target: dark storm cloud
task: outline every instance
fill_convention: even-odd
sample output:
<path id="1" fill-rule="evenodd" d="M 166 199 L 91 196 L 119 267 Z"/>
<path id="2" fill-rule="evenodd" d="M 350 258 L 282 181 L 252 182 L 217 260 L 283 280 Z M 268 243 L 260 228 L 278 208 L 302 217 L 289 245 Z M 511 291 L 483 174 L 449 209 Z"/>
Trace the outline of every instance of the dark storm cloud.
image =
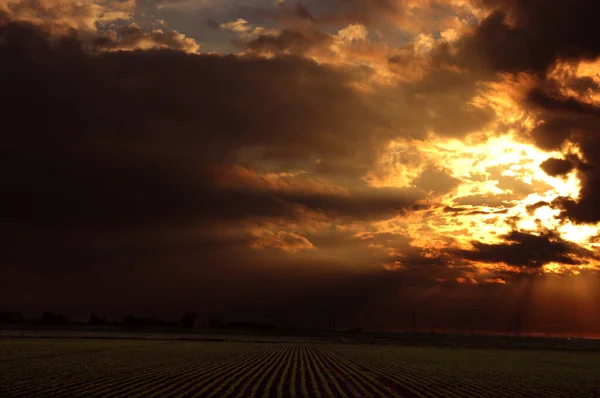
<path id="1" fill-rule="evenodd" d="M 215 190 L 205 171 L 211 164 L 231 161 L 240 147 L 263 145 L 271 158 L 284 158 L 289 161 L 321 156 L 353 160 L 342 172 L 347 173 L 354 168 L 357 176 L 369 165 L 375 152 L 379 127 L 388 127 L 388 115 L 382 114 L 348 87 L 352 73 L 319 66 L 312 62 L 293 58 L 278 59 L 271 61 L 230 57 L 202 56 L 193 57 L 174 52 L 120 53 L 88 56 L 83 48 L 122 48 L 124 40 L 99 39 L 81 44 L 71 37 L 52 45 L 34 29 L 12 24 L 3 29 L 8 45 L 2 49 L 14 62 L 3 65 L 9 102 L 7 109 L 32 109 L 40 118 L 16 120 L 16 113 L 7 112 L 6 125 L 19 125 L 20 134 L 6 138 L 18 150 L 5 159 L 7 169 L 22 168 L 31 181 L 44 181 L 38 186 L 17 186 L 24 181 L 14 174 L 11 181 L 12 203 L 28 204 L 35 198 L 48 196 L 46 204 L 36 206 L 28 217 L 73 222 L 80 220 L 109 223 L 118 220 L 150 220 L 156 215 L 161 219 L 205 216 L 208 208 L 216 218 L 221 214 L 282 215 L 281 204 L 303 202 L 294 198 L 270 200 L 245 193 L 210 195 Z M 392 214 L 394 210 L 406 208 L 410 201 L 360 196 L 366 200 L 362 206 L 354 196 L 350 201 L 344 197 L 320 199 L 308 198 L 307 207 L 314 203 L 332 213 L 345 215 Z M 142 29 L 132 27 L 122 30 L 134 43 L 145 38 Z M 60 195 L 70 187 L 80 185 L 90 204 L 84 204 L 79 195 Z M 25 36 L 37 50 L 37 54 L 23 53 Z M 44 153 L 49 147 L 61 156 L 33 155 L 29 149 Z M 291 40 L 281 40 L 280 44 L 297 42 L 292 34 Z M 344 139 L 331 140 L 331 131 Z M 154 187 L 168 187 L 155 194 Z M 37 120 L 45 120 L 46 126 L 38 126 Z M 233 206 L 239 198 L 245 206 Z M 35 99 L 25 94 L 36 91 Z M 444 116 L 434 122 L 443 125 Z M 39 82 L 45 90 L 36 89 Z M 339 199 L 340 205 L 331 204 Z"/>
<path id="2" fill-rule="evenodd" d="M 332 64 L 352 72 L 359 80 L 372 78 L 377 73 L 376 69 L 378 62 L 387 63 L 391 73 L 395 73 L 401 82 L 389 87 L 377 87 L 371 97 L 386 118 L 385 123 L 392 127 L 385 138 L 411 137 L 416 138 L 425 138 L 431 131 L 444 136 L 461 137 L 469 133 L 480 130 L 492 122 L 496 115 L 491 107 L 483 104 L 476 106 L 472 104 L 475 97 L 481 94 L 480 80 L 491 76 L 479 73 L 468 74 L 448 68 L 448 58 L 435 56 L 425 68 L 425 56 L 418 54 L 411 45 L 402 49 L 402 54 L 394 53 L 383 54 L 380 49 L 368 42 L 361 43 L 355 47 L 354 43 L 341 43 L 337 36 L 321 32 L 314 27 L 303 27 L 285 28 L 277 34 L 266 34 L 250 39 L 236 39 L 236 43 L 252 54 L 274 54 L 278 56 L 294 55 L 308 57 L 315 57 L 319 62 Z M 340 51 L 347 59 L 360 59 L 366 52 L 370 57 L 381 58 L 375 64 L 376 66 L 339 64 L 340 56 L 336 51 Z M 420 71 L 413 79 L 407 78 L 406 73 L 415 73 L 415 69 Z M 332 51 L 332 45 L 341 46 L 338 50 Z M 370 136 L 378 140 L 371 131 Z"/>
<path id="3" fill-rule="evenodd" d="M 573 170 L 577 170 L 581 186 L 580 194 L 577 200 L 566 198 L 559 198 L 552 204 L 562 209 L 561 216 L 571 219 L 576 222 L 595 222 L 600 221 L 600 213 L 597 205 L 600 195 L 598 167 L 600 163 L 600 153 L 597 148 L 600 144 L 600 136 L 598 132 L 598 126 L 600 122 L 600 108 L 595 104 L 584 101 L 585 96 L 573 96 L 565 94 L 555 87 L 560 83 L 552 79 L 546 79 L 530 92 L 526 99 L 525 105 L 539 114 L 541 122 L 532 132 L 533 141 L 542 148 L 557 149 L 567 142 L 573 142 L 580 148 L 582 160 L 578 155 L 567 154 L 564 159 L 550 159 L 541 164 L 541 168 L 550 175 L 557 176 L 564 175 Z M 598 87 L 586 83 L 588 93 L 598 93 Z M 562 83 L 568 88 L 573 89 L 573 80 L 563 79 Z"/>
<path id="4" fill-rule="evenodd" d="M 370 156 L 371 149 L 362 145 L 365 129 L 373 130 L 384 120 L 347 85 L 348 75 L 295 58 L 267 60 L 212 56 L 193 56 L 171 51 L 124 52 L 87 55 L 84 45 L 71 38 L 51 41 L 35 28 L 14 24 L 0 26 L 2 62 L 0 74 L 2 88 L 2 123 L 7 133 L 3 142 L 2 170 L 5 189 L 12 195 L 11 203 L 22 212 L 3 211 L 17 219 L 27 214 L 31 205 L 31 219 L 43 219 L 45 211 L 65 220 L 82 218 L 132 217 L 145 212 L 184 213 L 203 206 L 212 184 L 208 175 L 212 166 L 234 161 L 236 151 L 244 146 L 293 147 L 297 159 L 313 156 Z M 337 134 L 344 140 L 330 140 L 330 132 Z M 218 198 L 215 203 L 229 202 Z"/>
<path id="5" fill-rule="evenodd" d="M 598 173 L 600 162 L 598 127 L 600 120 L 600 108 L 595 104 L 583 99 L 590 94 L 598 93 L 598 85 L 589 77 L 575 77 L 564 73 L 559 70 L 551 76 L 548 71 L 559 62 L 574 65 L 583 60 L 595 60 L 600 54 L 600 43 L 597 39 L 600 29 L 597 19 L 598 3 L 592 0 L 555 1 L 550 8 L 547 2 L 541 0 L 519 1 L 481 0 L 478 4 L 493 11 L 472 33 L 461 38 L 457 44 L 458 53 L 453 61 L 470 68 L 477 68 L 491 72 L 530 72 L 536 75 L 536 82 L 525 97 L 522 105 L 537 116 L 539 123 L 531 132 L 531 138 L 540 148 L 556 151 L 569 141 L 579 145 L 583 157 L 581 161 L 568 156 L 564 159 L 550 159 L 540 166 L 550 175 L 561 176 L 576 168 L 582 185 L 579 199 L 560 198 L 552 204 L 563 210 L 561 216 L 577 222 L 600 222 L 600 215 L 597 204 L 600 199 L 600 177 Z M 567 94 L 560 86 L 576 94 Z"/>
<path id="6" fill-rule="evenodd" d="M 348 85 L 351 75 L 296 58 L 266 60 L 228 56 L 190 55 L 177 51 L 97 52 L 106 42 L 91 41 L 81 42 L 72 37 L 51 37 L 32 26 L 6 22 L 0 28 L 0 69 L 2 127 L 5 134 L 0 149 L 0 166 L 2 181 L 2 266 L 33 271 L 85 270 L 112 269 L 126 263 L 149 264 L 148 272 L 155 272 L 154 260 L 181 250 L 200 262 L 237 263 L 239 258 L 223 255 L 219 248 L 245 248 L 253 239 L 246 233 L 219 236 L 202 233 L 178 243 L 168 239 L 169 231 L 179 228 L 213 229 L 231 226 L 248 219 L 275 218 L 300 221 L 310 211 L 335 219 L 363 221 L 384 219 L 418 209 L 414 201 L 423 195 L 415 190 L 352 191 L 344 193 L 322 190 L 302 191 L 244 185 L 224 185 L 218 170 L 236 162 L 239 150 L 249 145 L 292 150 L 270 152 L 270 159 L 283 158 L 292 165 L 320 156 L 366 163 L 374 151 L 364 132 L 374 132 L 384 119 Z M 159 235 L 148 244 L 146 234 Z"/>
<path id="7" fill-rule="evenodd" d="M 533 106 L 551 114 L 555 117 L 576 118 L 584 118 L 588 117 L 592 118 L 596 118 L 600 117 L 600 110 L 596 107 L 590 104 L 583 103 L 577 99 L 572 97 L 564 97 L 557 93 L 551 93 L 545 92 L 539 89 L 533 89 L 528 95 L 526 102 Z"/>
<path id="8" fill-rule="evenodd" d="M 336 261 L 290 256 L 280 249 L 257 250 L 247 247 L 257 239 L 244 223 L 273 220 L 275 232 L 281 227 L 284 237 L 306 238 L 285 231 L 286 223 L 309 222 L 312 213 L 327 220 L 359 222 L 385 219 L 413 211 L 423 192 L 397 189 L 335 191 L 319 184 L 309 190 L 299 189 L 311 182 L 293 180 L 287 185 L 253 185 L 240 180 L 228 186 L 220 170 L 231 168 L 243 147 L 294 149 L 268 155 L 271 160 L 284 157 L 292 168 L 319 157 L 366 165 L 373 149 L 365 131 L 374 132 L 386 120 L 350 87 L 351 75 L 298 58 L 260 59 L 187 54 L 175 51 L 99 52 L 104 42 L 80 42 L 72 37 L 51 37 L 32 26 L 6 22 L 0 29 L 0 85 L 3 89 L 0 111 L 4 134 L 0 149 L 3 206 L 1 210 L 0 276 L 11 285 L 0 293 L 3 305 L 36 311 L 47 306 L 74 314 L 95 309 L 113 314 L 153 312 L 194 310 L 227 318 L 290 313 L 296 323 L 309 322 L 325 301 L 348 313 L 395 289 L 384 273 L 373 275 L 371 270 L 355 276 Z M 338 238 L 351 240 L 352 231 Z"/>
<path id="9" fill-rule="evenodd" d="M 540 164 L 540 168 L 549 175 L 554 177 L 558 176 L 562 176 L 570 172 L 575 169 L 583 171 L 590 170 L 590 166 L 581 160 L 578 156 L 573 154 L 568 154 L 570 155 L 566 155 L 564 159 L 554 158 L 548 159 Z"/>
<path id="10" fill-rule="evenodd" d="M 589 76 L 583 77 L 579 77 L 565 76 L 565 86 L 574 91 L 579 95 L 583 95 L 587 94 L 591 92 L 597 92 L 600 88 L 600 84 L 599 84 Z"/>
<path id="11" fill-rule="evenodd" d="M 595 58 L 600 50 L 600 45 L 596 38 L 600 30 L 597 21 L 598 4 L 595 0 L 555 1 L 550 8 L 545 0 L 515 1 L 491 0 L 479 0 L 479 4 L 494 11 L 479 25 L 473 35 L 462 40 L 462 50 L 471 54 L 487 66 L 495 70 L 508 72 L 525 71 L 543 71 L 559 57 L 565 59 Z"/>
<path id="12" fill-rule="evenodd" d="M 553 90 L 549 92 L 541 88 L 532 90 L 527 99 L 525 105 L 537 112 L 541 113 L 542 122 L 531 133 L 535 143 L 545 149 L 559 149 L 568 139 L 579 143 L 596 140 L 598 136 L 595 128 L 600 120 L 600 108 L 590 104 L 581 102 L 578 98 L 564 96 L 560 93 Z"/>
<path id="13" fill-rule="evenodd" d="M 533 204 L 529 205 L 526 206 L 526 207 L 528 214 L 533 215 L 534 212 L 539 208 L 541 208 L 545 206 L 550 206 L 550 202 L 540 201 Z"/>
<path id="14" fill-rule="evenodd" d="M 550 158 L 539 165 L 548 175 L 553 176 L 558 176 L 567 174 L 572 171 L 575 166 L 570 160 L 564 159 Z"/>
<path id="15" fill-rule="evenodd" d="M 571 154 L 567 154 L 564 159 L 549 159 L 541 165 L 542 169 L 551 176 L 563 175 L 576 168 L 581 184 L 580 196 L 578 200 L 562 198 L 553 203 L 564 211 L 560 214 L 577 222 L 595 222 L 600 221 L 600 214 L 597 209 L 597 204 L 600 197 L 598 166 L 600 165 L 600 153 L 597 148 L 600 144 L 600 137 L 598 133 L 598 126 L 600 122 L 600 109 L 595 105 L 584 102 L 579 98 L 564 95 L 554 90 L 549 90 L 543 86 L 531 93 L 527 99 L 527 105 L 540 114 L 542 121 L 532 132 L 533 141 L 542 148 L 557 149 L 568 141 L 573 142 L 579 146 L 583 159 Z"/>
<path id="16" fill-rule="evenodd" d="M 150 158 L 115 155 L 108 153 L 52 154 L 30 151 L 22 154 L 10 149 L 2 152 L 0 166 L 3 170 L 3 195 L 5 204 L 0 213 L 5 222 L 25 225 L 74 226 L 127 226 L 150 227 L 156 223 L 189 223 L 222 220 L 236 220 L 255 217 L 276 217 L 297 218 L 297 208 L 322 212 L 333 217 L 365 220 L 392 217 L 418 207 L 413 203 L 418 196 L 414 193 L 403 191 L 343 195 L 329 192 L 282 192 L 275 190 L 254 191 L 250 189 L 222 188 L 205 173 L 199 172 L 191 173 L 156 162 L 156 157 Z"/>
<path id="17" fill-rule="evenodd" d="M 538 268 L 552 262 L 568 265 L 584 264 L 587 258 L 594 258 L 593 253 L 571 242 L 565 241 L 556 232 L 548 231 L 538 235 L 514 231 L 501 237 L 507 242 L 495 244 L 489 244 L 473 241 L 473 250 L 455 250 L 451 252 L 462 258 L 474 261 L 489 263 L 503 263 L 513 266 L 528 268 Z"/>
<path id="18" fill-rule="evenodd" d="M 251 51 L 282 52 L 291 50 L 291 54 L 298 55 L 304 55 L 308 50 L 327 45 L 331 43 L 331 36 L 318 30 L 306 29 L 301 30 L 297 29 L 285 29 L 277 35 L 273 36 L 269 35 L 262 35 L 254 39 L 247 43 L 241 43 Z"/>
<path id="19" fill-rule="evenodd" d="M 474 32 L 463 36 L 456 45 L 458 52 L 453 56 L 460 65 L 470 68 L 480 68 L 486 70 L 509 72 L 515 72 L 523 70 L 538 70 L 545 67 L 553 59 L 552 54 L 548 55 L 544 53 L 538 54 L 539 47 L 536 47 L 529 35 L 521 29 L 514 29 L 507 24 L 505 13 L 495 11 L 478 25 Z M 445 49 L 443 45 L 439 50 L 444 55 Z"/>

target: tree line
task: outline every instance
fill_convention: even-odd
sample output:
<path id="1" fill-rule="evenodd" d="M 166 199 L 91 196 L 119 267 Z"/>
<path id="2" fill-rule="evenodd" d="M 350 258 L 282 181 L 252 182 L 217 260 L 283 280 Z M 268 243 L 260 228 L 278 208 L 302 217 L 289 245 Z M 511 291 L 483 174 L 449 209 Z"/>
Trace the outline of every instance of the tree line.
<path id="1" fill-rule="evenodd" d="M 259 330 L 263 331 L 276 330 L 280 330 L 277 326 L 270 324 L 265 324 L 252 321 L 244 322 L 224 322 L 217 318 L 213 318 L 206 322 L 202 322 L 199 316 L 192 312 L 187 312 L 177 321 L 168 321 L 154 318 L 138 317 L 132 315 L 128 315 L 119 320 L 109 320 L 92 312 L 87 322 L 75 322 L 69 319 L 65 315 L 55 313 L 51 311 L 45 311 L 38 317 L 33 319 L 24 317 L 21 313 L 14 311 L 0 311 L 0 326 L 56 326 L 81 325 L 89 325 L 98 327 L 109 326 L 132 328 L 159 327 L 182 328 L 188 329 L 201 328 L 221 330 Z"/>

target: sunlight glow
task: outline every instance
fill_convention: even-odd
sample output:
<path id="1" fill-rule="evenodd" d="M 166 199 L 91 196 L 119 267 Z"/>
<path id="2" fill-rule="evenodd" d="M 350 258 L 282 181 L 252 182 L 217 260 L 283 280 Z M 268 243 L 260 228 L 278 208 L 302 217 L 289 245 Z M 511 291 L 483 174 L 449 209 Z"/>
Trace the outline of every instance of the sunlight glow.
<path id="1" fill-rule="evenodd" d="M 422 249 L 433 256 L 450 247 L 468 249 L 473 247 L 473 241 L 488 244 L 506 243 L 504 236 L 513 230 L 538 236 L 545 231 L 556 231 L 562 239 L 593 251 L 600 244 L 593 242 L 600 230 L 599 225 L 577 225 L 558 217 L 561 210 L 552 207 L 552 202 L 559 197 L 567 197 L 577 201 L 581 187 L 576 171 L 562 177 L 548 176 L 539 165 L 550 158 L 562 158 L 564 152 L 581 156 L 579 149 L 571 145 L 554 152 L 544 152 L 531 144 L 517 140 L 513 134 L 489 138 L 474 134 L 461 141 L 439 137 L 432 134 L 427 140 L 392 141 L 379 162 L 380 169 L 366 176 L 365 180 L 374 187 L 420 188 L 415 183 L 425 170 L 432 169 L 441 170 L 458 183 L 452 190 L 440 196 L 431 196 L 425 203 L 434 208 L 420 212 L 419 220 L 413 215 L 407 228 L 395 227 L 395 233 L 404 233 L 411 238 L 410 246 Z M 566 273 L 565 266 L 560 264 L 549 264 L 543 268 L 545 273 Z M 489 264 L 477 264 L 482 269 L 489 268 Z"/>

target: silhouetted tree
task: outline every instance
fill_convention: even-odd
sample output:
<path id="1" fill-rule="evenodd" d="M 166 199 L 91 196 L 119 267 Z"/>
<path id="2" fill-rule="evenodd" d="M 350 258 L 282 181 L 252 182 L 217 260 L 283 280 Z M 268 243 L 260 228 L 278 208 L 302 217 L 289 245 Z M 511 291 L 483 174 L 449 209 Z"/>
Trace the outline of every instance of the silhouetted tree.
<path id="1" fill-rule="evenodd" d="M 26 323 L 25 319 L 20 313 L 12 311 L 2 311 L 4 312 L 0 312 L 0 324 L 11 325 L 20 325 Z"/>
<path id="2" fill-rule="evenodd" d="M 223 328 L 230 330 L 249 331 L 274 331 L 278 329 L 275 325 L 271 324 L 264 324 L 258 323 L 254 321 L 248 322 L 234 322 L 228 323 L 223 325 Z"/>
<path id="3" fill-rule="evenodd" d="M 185 328 L 194 328 L 198 315 L 192 312 L 187 312 L 181 317 L 180 322 L 181 326 Z"/>
<path id="4" fill-rule="evenodd" d="M 218 318 L 211 318 L 211 319 L 209 322 L 209 328 L 212 329 L 222 329 L 224 325 Z"/>
<path id="5" fill-rule="evenodd" d="M 67 324 L 69 323 L 68 319 L 64 316 L 59 314 L 54 314 L 53 312 L 49 311 L 44 311 L 42 315 L 38 320 L 38 324 L 39 323 L 43 325 L 62 325 Z"/>
<path id="6" fill-rule="evenodd" d="M 143 327 L 148 326 L 148 321 L 144 318 L 137 318 L 133 316 L 129 315 L 125 317 L 124 317 L 122 321 L 121 320 L 121 325 L 125 327 Z"/>
<path id="7" fill-rule="evenodd" d="M 89 324 L 99 326 L 97 325 L 102 325 L 105 323 L 104 319 L 101 318 L 95 314 L 90 315 Z"/>

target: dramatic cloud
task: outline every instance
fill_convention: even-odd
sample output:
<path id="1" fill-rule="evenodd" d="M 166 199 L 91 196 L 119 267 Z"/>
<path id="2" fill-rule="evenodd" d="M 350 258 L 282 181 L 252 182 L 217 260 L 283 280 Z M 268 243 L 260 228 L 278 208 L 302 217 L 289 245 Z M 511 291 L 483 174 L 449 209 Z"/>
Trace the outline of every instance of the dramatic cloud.
<path id="1" fill-rule="evenodd" d="M 590 1 L 560 2 L 479 0 L 309 1 L 298 2 L 110 1 L 0 0 L 0 113 L 3 138 L 0 144 L 0 173 L 4 205 L 0 211 L 0 280 L 11 282 L 0 290 L 0 301 L 19 309 L 36 310 L 47 304 L 73 313 L 99 309 L 120 313 L 158 310 L 168 314 L 195 308 L 207 316 L 266 318 L 288 314 L 296 323 L 313 326 L 334 307 L 348 325 L 402 327 L 411 322 L 388 314 L 427 312 L 427 322 L 450 328 L 465 326 L 501 329 L 517 310 L 530 313 L 533 330 L 544 323 L 539 314 L 558 305 L 547 293 L 560 283 L 594 288 L 592 276 L 600 269 L 598 247 L 600 240 L 600 139 L 600 85 L 595 4 Z M 592 299 L 578 295 L 572 302 L 580 306 Z M 594 326 L 581 321 L 581 330 Z"/>
<path id="2" fill-rule="evenodd" d="M 76 2 L 56 0 L 1 0 L 0 5 L 0 12 L 11 20 L 30 23 L 54 34 L 64 34 L 76 36 L 81 40 L 94 40 L 94 46 L 114 50 L 123 50 L 162 48 L 167 48 L 189 52 L 198 52 L 199 46 L 195 40 L 184 35 L 174 30 L 166 30 L 156 28 L 149 30 L 142 29 L 133 21 L 136 4 L 135 0 L 129 0 L 123 1 L 87 0 L 83 2 Z"/>
<path id="3" fill-rule="evenodd" d="M 467 1 L 458 0 L 448 1 L 392 0 L 377 0 L 321 1 L 312 0 L 303 2 L 295 1 L 280 2 L 280 12 L 271 12 L 266 14 L 287 22 L 300 21 L 321 25 L 360 24 L 379 29 L 383 31 L 398 30 L 415 34 L 459 29 L 463 24 L 467 24 L 474 16 L 474 10 Z"/>
<path id="4" fill-rule="evenodd" d="M 504 263 L 512 266 L 538 268 L 549 263 L 555 263 L 572 265 L 581 264 L 586 261 L 586 257 L 591 257 L 592 253 L 581 248 L 577 245 L 563 240 L 556 233 L 550 232 L 534 235 L 513 231 L 503 237 L 507 243 L 497 244 L 487 244 L 479 242 L 473 242 L 473 251 L 459 250 L 456 254 L 470 260 L 492 263 Z"/>
<path id="5" fill-rule="evenodd" d="M 111 32 L 113 36 L 103 40 L 96 41 L 98 47 L 109 50 L 127 50 L 144 49 L 163 48 L 183 51 L 190 53 L 197 53 L 200 47 L 196 41 L 176 31 L 170 30 L 165 32 L 161 29 L 157 29 L 150 31 L 145 31 L 138 26 L 133 24 Z"/>
<path id="6" fill-rule="evenodd" d="M 387 196 L 376 192 L 363 194 L 329 190 L 327 180 L 282 176 L 258 181 L 259 177 L 251 173 L 222 175 L 214 168 L 234 161 L 243 147 L 260 147 L 262 152 L 273 148 L 268 156 L 274 162 L 288 161 L 300 168 L 307 157 L 345 157 L 365 161 L 370 156 L 369 137 L 361 137 L 362 131 L 377 129 L 379 116 L 349 88 L 344 87 L 345 75 L 299 59 L 259 60 L 204 56 L 191 57 L 175 52 L 116 53 L 88 55 L 74 42 L 51 43 L 29 28 L 9 24 L 0 32 L 18 47 L 20 39 L 36 44 L 36 53 L 11 54 L 13 62 L 2 64 L 5 109 L 26 109 L 37 117 L 24 118 L 20 113 L 6 112 L 2 120 L 7 129 L 15 132 L 6 139 L 2 161 L 10 207 L 5 216 L 17 220 L 76 222 L 148 221 L 157 218 L 233 215 L 279 214 L 288 203 L 358 216 L 403 210 L 416 199 L 415 194 L 399 192 Z M 329 141 L 328 131 L 354 138 L 345 143 Z M 46 89 L 33 100 L 28 94 L 41 84 Z M 355 114 L 345 123 L 338 123 L 346 110 Z M 332 100 L 319 103 L 311 99 L 325 94 Z M 0 48 L 7 56 L 16 48 L 9 45 Z M 281 82 L 286 82 L 286 90 L 279 92 Z M 287 80 L 294 75 L 303 79 Z"/>
<path id="7" fill-rule="evenodd" d="M 86 0 L 82 2 L 75 2 L 56 0 L 1 0 L 0 5 L 0 11 L 4 11 L 12 20 L 27 22 L 52 28 L 65 30 L 70 29 L 85 32 L 94 32 L 98 31 L 98 26 L 122 20 L 131 20 L 135 5 L 135 0 L 120 1 Z"/>

